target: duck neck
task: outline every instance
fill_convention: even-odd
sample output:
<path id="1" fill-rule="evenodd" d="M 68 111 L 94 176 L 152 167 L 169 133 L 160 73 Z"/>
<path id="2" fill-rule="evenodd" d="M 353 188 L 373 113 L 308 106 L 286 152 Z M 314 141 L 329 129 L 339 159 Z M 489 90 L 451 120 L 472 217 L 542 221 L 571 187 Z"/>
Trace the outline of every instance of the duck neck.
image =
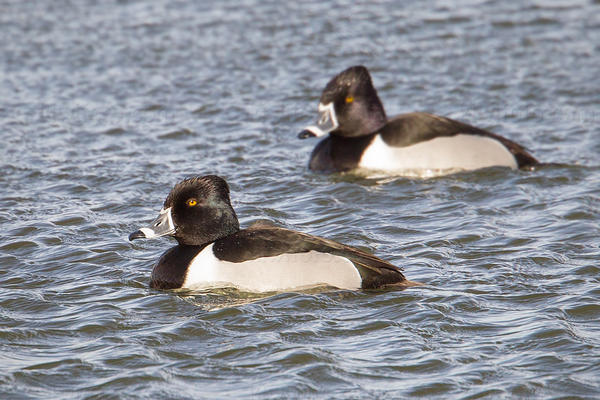
<path id="1" fill-rule="evenodd" d="M 204 224 L 194 226 L 192 230 L 188 230 L 185 234 L 175 236 L 179 244 L 183 246 L 204 246 L 224 237 L 234 234 L 240 230 L 238 221 L 234 211 L 232 209 L 219 215 L 218 214 L 209 222 L 205 222 Z"/>
<path id="2" fill-rule="evenodd" d="M 350 170 L 358 166 L 364 151 L 374 139 L 376 133 L 373 133 L 356 137 L 345 137 L 336 135 L 332 133 L 330 136 L 331 141 L 330 150 L 330 157 L 334 165 L 336 170 L 341 171 Z"/>

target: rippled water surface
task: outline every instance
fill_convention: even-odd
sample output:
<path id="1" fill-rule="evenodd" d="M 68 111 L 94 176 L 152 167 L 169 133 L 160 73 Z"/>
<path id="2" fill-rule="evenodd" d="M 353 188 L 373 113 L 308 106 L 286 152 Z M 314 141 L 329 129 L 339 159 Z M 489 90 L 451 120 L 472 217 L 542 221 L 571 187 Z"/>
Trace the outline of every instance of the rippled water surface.
<path id="1" fill-rule="evenodd" d="M 596 1 L 388 1 L 290 2 L 266 1 L 8 1 L 0 2 L 0 187 L 0 397 L 4 399 L 239 398 L 600 398 L 600 364 L 600 195 L 600 4 Z M 404 268 L 407 277 L 426 285 L 403 291 L 362 291 L 316 290 L 260 296 L 228 289 L 197 293 L 149 290 L 151 264 L 173 242 L 167 239 L 130 244 L 126 235 L 155 216 L 172 185 L 184 177 L 211 172 L 227 178 L 242 226 L 260 219 L 364 248 Z M 305 166 L 316 140 L 298 141 L 296 133 L 315 118 L 320 91 L 334 74 L 354 64 L 367 64 L 389 115 L 420 109 L 470 122 L 524 144 L 539 159 L 553 164 L 529 172 L 496 168 L 432 179 L 370 178 L 310 173 Z"/>

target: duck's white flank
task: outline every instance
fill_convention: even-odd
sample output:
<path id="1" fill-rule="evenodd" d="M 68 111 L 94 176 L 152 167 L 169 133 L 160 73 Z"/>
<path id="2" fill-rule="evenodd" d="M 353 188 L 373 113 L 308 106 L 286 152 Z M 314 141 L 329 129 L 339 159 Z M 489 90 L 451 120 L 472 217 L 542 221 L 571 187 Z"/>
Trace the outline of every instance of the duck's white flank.
<path id="1" fill-rule="evenodd" d="M 314 251 L 268 257 L 238 263 L 223 261 L 216 258 L 213 252 L 213 243 L 205 248 L 193 259 L 182 287 L 184 288 L 221 287 L 233 286 L 243 290 L 256 292 L 277 291 L 320 285 L 328 285 L 343 289 L 360 289 L 362 281 L 360 275 L 352 262 L 343 257 Z"/>
<path id="2" fill-rule="evenodd" d="M 396 171 L 407 170 L 411 171 L 420 170 L 470 170 L 493 166 L 506 166 L 514 169 L 518 166 L 514 157 L 506 147 L 496 140 L 483 136 L 464 134 L 460 134 L 450 137 L 441 137 L 404 147 L 392 147 L 386 144 L 378 134 L 365 151 L 359 163 L 359 167 L 377 170 L 392 170 Z"/>

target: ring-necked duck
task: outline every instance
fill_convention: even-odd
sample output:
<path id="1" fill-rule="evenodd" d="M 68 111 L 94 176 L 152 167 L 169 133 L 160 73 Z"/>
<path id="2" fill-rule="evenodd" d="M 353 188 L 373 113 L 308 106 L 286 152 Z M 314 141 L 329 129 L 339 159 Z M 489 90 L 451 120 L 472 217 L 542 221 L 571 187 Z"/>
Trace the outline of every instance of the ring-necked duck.
<path id="1" fill-rule="evenodd" d="M 211 175 L 187 179 L 175 185 L 166 199 L 158 217 L 153 223 L 129 235 L 129 239 L 152 238 L 169 235 L 177 239 L 178 245 L 166 251 L 154 267 L 150 284 L 154 288 L 192 288 L 233 286 L 248 291 L 276 291 L 320 285 L 328 285 L 343 289 L 376 288 L 393 285 L 401 287 L 414 286 L 415 282 L 407 281 L 399 268 L 370 254 L 330 240 L 263 223 L 255 224 L 246 229 L 240 229 L 236 214 L 230 203 L 229 188 L 226 182 L 218 176 Z"/>
<path id="2" fill-rule="evenodd" d="M 297 136 L 301 138 L 329 135 L 316 146 L 312 153 L 309 164 L 310 169 L 318 171 L 346 171 L 359 168 L 387 171 L 398 173 L 434 175 L 494 166 L 503 166 L 514 168 L 534 166 L 539 162 L 517 143 L 491 132 L 451 119 L 422 112 L 404 114 L 388 119 L 371 79 L 369 72 L 364 66 L 354 66 L 335 76 L 325 87 L 318 106 L 319 118 L 317 124 L 308 127 Z"/>

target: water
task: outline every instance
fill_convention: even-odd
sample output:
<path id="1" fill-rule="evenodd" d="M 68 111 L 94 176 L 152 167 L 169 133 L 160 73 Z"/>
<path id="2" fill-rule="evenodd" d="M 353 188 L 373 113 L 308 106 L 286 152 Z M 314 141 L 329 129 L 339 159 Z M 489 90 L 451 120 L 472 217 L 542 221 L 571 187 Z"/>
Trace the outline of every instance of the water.
<path id="1" fill-rule="evenodd" d="M 600 6 L 597 1 L 327 2 L 153 2 L 87 0 L 42 2 L 3 1 L 0 5 L 0 140 L 0 202 L 0 395 L 3 399 L 240 398 L 600 398 L 599 211 L 600 164 L 598 67 L 600 55 Z M 228 289 L 199 293 L 158 291 L 147 288 L 152 264 L 173 241 L 126 242 L 127 234 L 154 218 L 171 186 L 186 176 L 210 173 L 222 174 L 232 186 L 232 200 L 244 227 L 260 218 L 366 249 L 405 268 L 405 276 L 426 286 L 402 291 L 356 291 L 317 290 L 260 296 Z M 464 120 L 500 133 L 528 147 L 539 160 L 555 163 L 532 172 L 491 169 L 426 180 L 317 175 L 306 170 L 309 154 L 316 141 L 297 141 L 295 134 L 314 119 L 320 91 L 334 74 L 354 64 L 367 64 L 389 115 L 420 109 Z"/>

